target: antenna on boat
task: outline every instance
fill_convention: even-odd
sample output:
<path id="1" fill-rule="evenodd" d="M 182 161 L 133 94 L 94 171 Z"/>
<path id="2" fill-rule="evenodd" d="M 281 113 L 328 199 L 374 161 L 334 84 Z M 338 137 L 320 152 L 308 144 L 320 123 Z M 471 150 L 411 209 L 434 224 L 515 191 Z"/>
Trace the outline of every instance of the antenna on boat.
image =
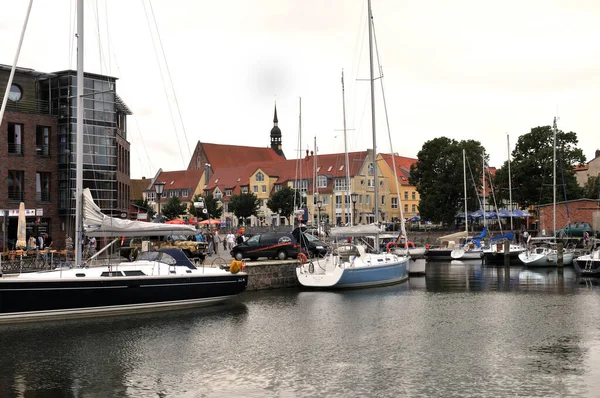
<path id="1" fill-rule="evenodd" d="M 556 155 L 557 133 L 557 117 L 554 117 L 553 126 L 553 232 L 554 238 L 556 241 Z"/>

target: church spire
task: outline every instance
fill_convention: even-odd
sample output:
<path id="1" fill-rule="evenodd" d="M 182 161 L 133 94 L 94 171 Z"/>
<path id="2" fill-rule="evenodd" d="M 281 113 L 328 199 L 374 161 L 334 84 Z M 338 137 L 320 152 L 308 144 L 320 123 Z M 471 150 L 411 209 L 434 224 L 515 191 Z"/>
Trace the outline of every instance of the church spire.
<path id="1" fill-rule="evenodd" d="M 273 121 L 274 125 L 270 132 L 271 148 L 279 155 L 285 157 L 282 150 L 282 134 L 280 129 L 278 126 L 278 121 L 276 104 L 275 102 L 274 112 L 274 116 Z"/>

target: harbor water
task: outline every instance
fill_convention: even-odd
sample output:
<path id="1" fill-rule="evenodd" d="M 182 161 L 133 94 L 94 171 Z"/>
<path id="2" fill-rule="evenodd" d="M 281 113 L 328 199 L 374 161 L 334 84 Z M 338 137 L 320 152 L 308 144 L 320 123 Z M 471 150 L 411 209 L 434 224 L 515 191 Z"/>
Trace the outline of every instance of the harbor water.
<path id="1" fill-rule="evenodd" d="M 243 293 L 235 302 L 208 308 L 131 316 L 5 326 L 0 327 L 0 397 L 390 397 L 600 397 L 600 288 L 597 280 L 580 278 L 569 268 L 488 267 L 476 261 L 427 264 L 426 276 L 412 278 L 406 283 L 387 287 L 337 292 L 284 289 Z"/>

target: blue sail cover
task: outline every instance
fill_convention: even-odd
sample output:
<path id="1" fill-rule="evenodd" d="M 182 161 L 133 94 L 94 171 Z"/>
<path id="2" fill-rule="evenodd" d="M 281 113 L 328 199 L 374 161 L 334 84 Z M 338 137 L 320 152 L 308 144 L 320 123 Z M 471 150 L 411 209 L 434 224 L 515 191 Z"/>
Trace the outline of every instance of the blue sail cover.
<path id="1" fill-rule="evenodd" d="M 478 235 L 472 238 L 475 239 L 481 239 L 485 238 L 485 237 L 487 234 L 487 228 L 484 227 L 481 233 Z"/>
<path id="2" fill-rule="evenodd" d="M 491 239 L 490 237 L 490 242 L 494 242 L 506 240 L 512 241 L 514 238 L 514 232 L 512 231 L 505 234 L 492 237 Z"/>

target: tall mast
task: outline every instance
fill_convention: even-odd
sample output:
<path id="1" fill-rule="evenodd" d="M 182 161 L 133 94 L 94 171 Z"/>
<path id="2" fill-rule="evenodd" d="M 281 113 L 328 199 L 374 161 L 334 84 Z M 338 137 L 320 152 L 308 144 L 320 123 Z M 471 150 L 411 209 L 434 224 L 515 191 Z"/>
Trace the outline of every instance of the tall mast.
<path id="1" fill-rule="evenodd" d="M 77 0 L 77 101 L 76 142 L 76 204 L 74 248 L 75 248 L 75 265 L 82 265 L 82 248 L 80 243 L 83 236 L 82 209 L 82 192 L 83 170 L 82 166 L 83 162 L 83 113 L 84 71 L 84 0 Z"/>
<path id="2" fill-rule="evenodd" d="M 349 159 L 347 145 L 346 115 L 345 110 L 345 94 L 344 77 L 344 73 L 342 69 L 342 76 L 341 80 L 342 86 L 343 113 L 344 144 L 345 155 L 346 183 L 346 196 L 344 200 L 344 211 L 346 214 L 350 213 L 349 221 L 350 219 L 350 226 L 354 225 L 353 217 L 354 217 L 353 211 L 350 211 L 350 180 L 349 163 Z"/>
<path id="3" fill-rule="evenodd" d="M 485 177 L 486 172 L 485 171 L 485 150 L 482 155 L 482 168 L 483 166 L 482 173 L 482 180 L 483 184 L 482 189 L 483 194 L 482 197 L 483 215 L 484 229 L 486 226 L 486 209 L 485 211 L 486 203 L 486 196 L 485 198 L 486 191 L 485 186 L 486 182 Z"/>
<path id="4" fill-rule="evenodd" d="M 320 232 L 320 217 L 319 210 L 317 204 L 318 199 L 319 201 L 316 182 L 317 170 L 317 146 L 316 135 L 314 138 L 314 142 L 313 171 L 313 212 L 316 212 L 318 216 L 317 221 L 317 228 L 319 234 Z"/>
<path id="5" fill-rule="evenodd" d="M 554 117 L 553 128 L 553 236 L 556 237 L 556 157 L 557 135 L 557 128 L 556 117 Z"/>
<path id="6" fill-rule="evenodd" d="M 370 82 L 371 104 L 373 152 L 372 156 L 374 180 L 374 216 L 377 224 L 379 221 L 378 212 L 379 208 L 378 203 L 378 182 L 377 159 L 376 132 L 375 104 L 374 95 L 374 79 L 373 56 L 373 34 L 371 0 L 368 0 L 368 14 L 369 36 L 369 49 L 370 71 Z M 379 238 L 376 234 L 375 241 L 375 247 L 377 251 L 379 248 Z"/>
<path id="7" fill-rule="evenodd" d="M 464 191 L 464 201 L 465 221 L 465 230 L 467 237 L 468 235 L 468 226 L 467 205 L 467 189 L 466 168 L 466 159 L 465 150 L 463 147 L 463 161 Z"/>
<path id="8" fill-rule="evenodd" d="M 510 221 L 511 231 L 513 231 L 513 213 L 512 194 L 511 170 L 510 165 L 511 165 L 510 154 L 510 143 L 509 136 L 507 133 L 507 147 L 508 159 L 509 191 L 509 201 Z"/>

